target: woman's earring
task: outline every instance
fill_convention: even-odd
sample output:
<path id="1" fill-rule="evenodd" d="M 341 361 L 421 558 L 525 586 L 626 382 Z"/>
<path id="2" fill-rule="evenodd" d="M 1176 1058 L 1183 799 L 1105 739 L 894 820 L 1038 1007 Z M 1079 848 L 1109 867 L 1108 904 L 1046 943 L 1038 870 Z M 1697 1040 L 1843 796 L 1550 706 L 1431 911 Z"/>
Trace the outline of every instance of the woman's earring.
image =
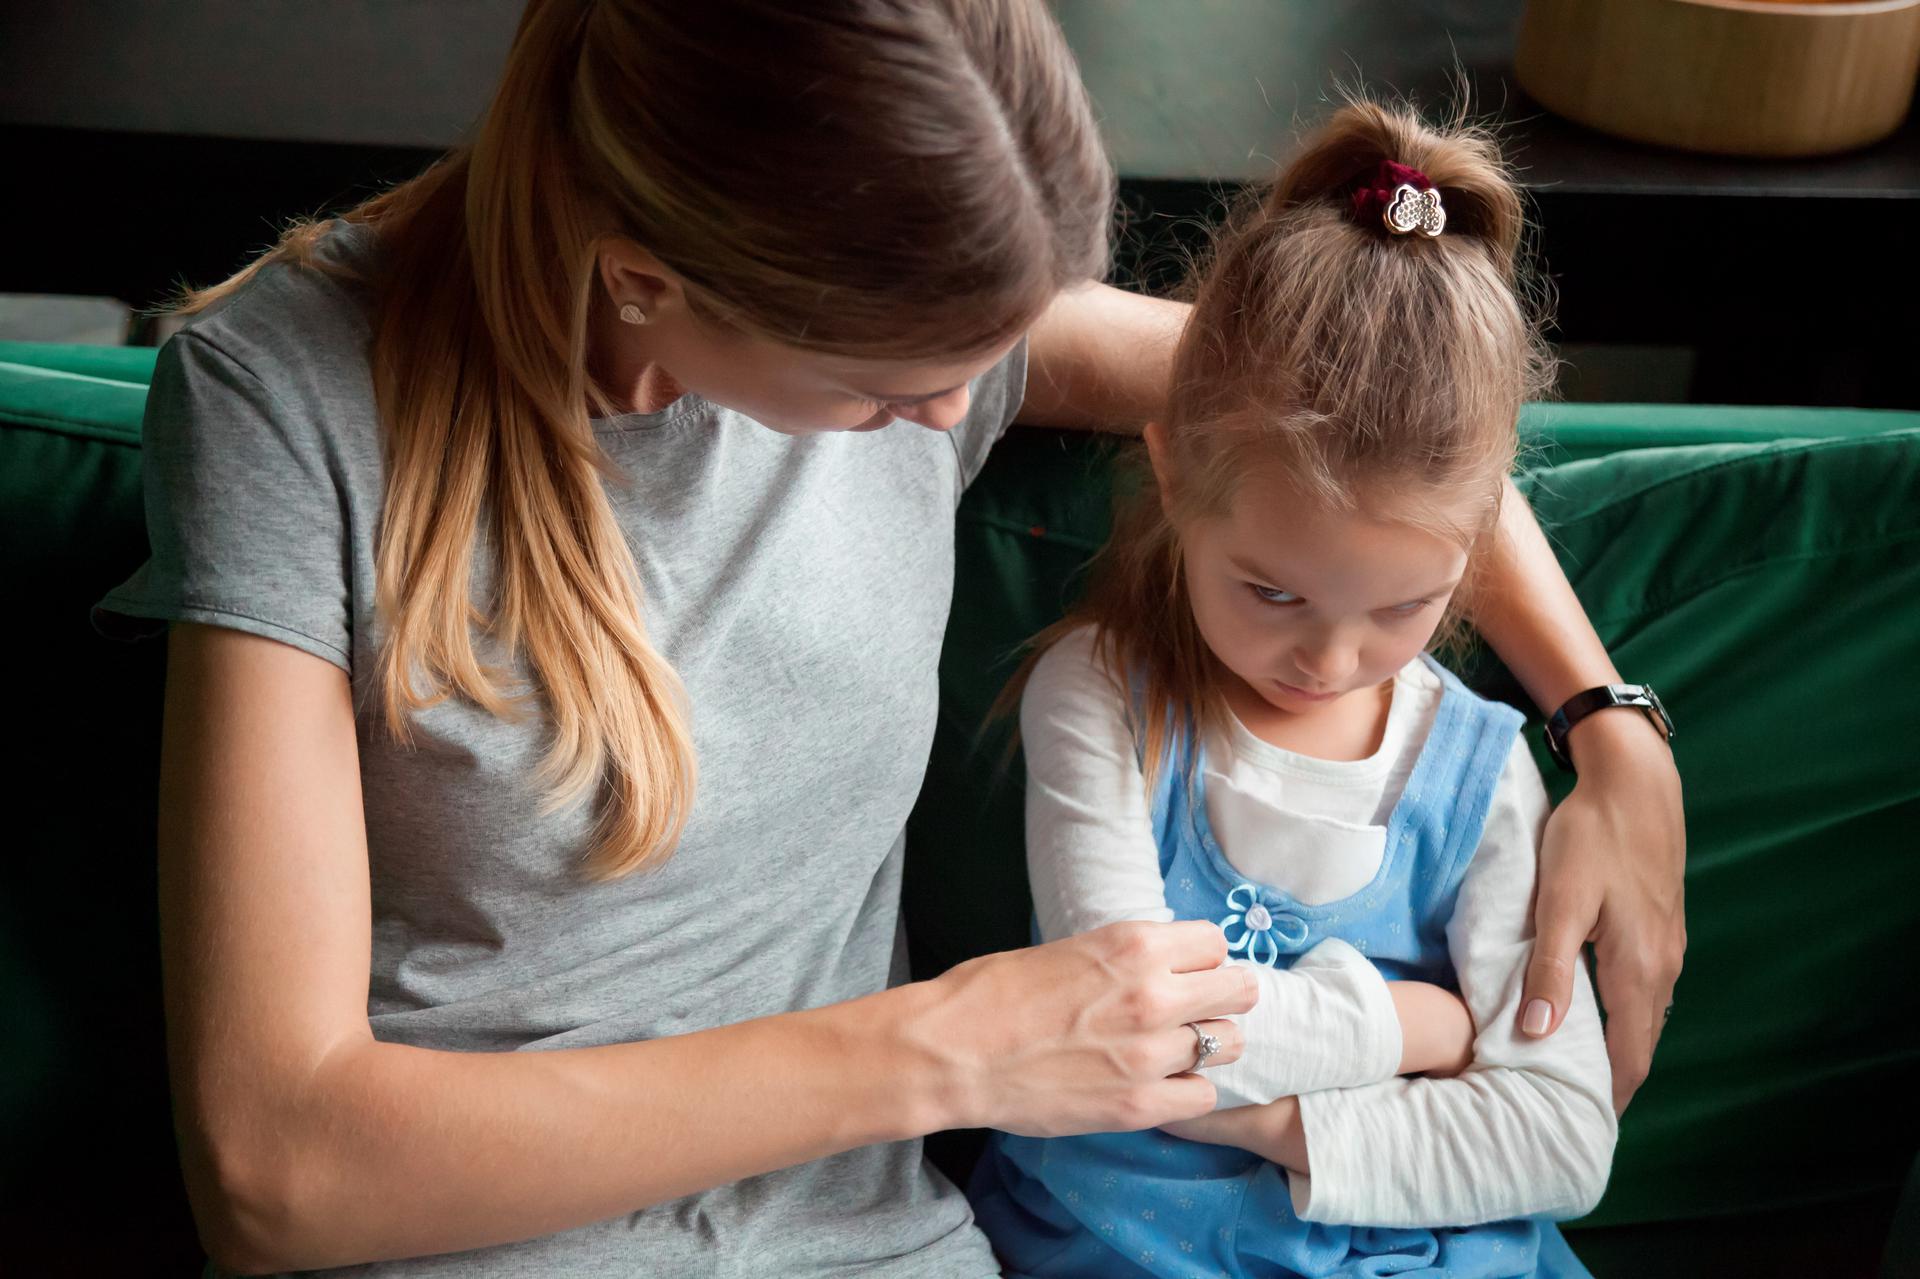
<path id="1" fill-rule="evenodd" d="M 631 324 L 646 324 L 647 317 L 636 304 L 626 304 L 619 309 L 619 316 L 622 321 Z"/>

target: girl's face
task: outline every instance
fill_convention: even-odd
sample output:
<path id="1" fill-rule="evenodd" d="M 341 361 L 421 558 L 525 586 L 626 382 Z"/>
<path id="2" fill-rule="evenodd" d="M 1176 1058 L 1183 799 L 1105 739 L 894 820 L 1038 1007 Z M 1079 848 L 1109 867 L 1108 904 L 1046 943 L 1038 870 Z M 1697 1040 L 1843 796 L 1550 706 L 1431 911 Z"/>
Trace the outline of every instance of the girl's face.
<path id="1" fill-rule="evenodd" d="M 1197 627 L 1222 668 L 1266 704 L 1285 713 L 1310 714 L 1353 692 L 1379 686 L 1426 649 L 1467 566 L 1467 550 L 1453 539 L 1374 513 L 1323 511 L 1301 498 L 1281 474 L 1256 473 L 1243 478 L 1225 516 L 1195 520 L 1179 526 L 1186 582 Z"/>

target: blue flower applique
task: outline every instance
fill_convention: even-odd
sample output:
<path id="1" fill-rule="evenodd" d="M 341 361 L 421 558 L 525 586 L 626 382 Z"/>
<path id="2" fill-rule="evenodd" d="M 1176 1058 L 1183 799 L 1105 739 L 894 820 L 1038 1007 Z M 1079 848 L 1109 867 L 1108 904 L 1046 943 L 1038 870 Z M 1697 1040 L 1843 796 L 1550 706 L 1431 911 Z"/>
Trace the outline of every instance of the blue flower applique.
<path id="1" fill-rule="evenodd" d="M 1275 966 L 1280 955 L 1297 951 L 1307 939 L 1309 930 L 1306 922 L 1296 915 L 1284 911 L 1274 912 L 1259 900 L 1260 892 L 1253 884 L 1243 883 L 1228 892 L 1226 902 L 1230 913 L 1218 923 L 1226 937 L 1230 952 L 1270 967 Z"/>

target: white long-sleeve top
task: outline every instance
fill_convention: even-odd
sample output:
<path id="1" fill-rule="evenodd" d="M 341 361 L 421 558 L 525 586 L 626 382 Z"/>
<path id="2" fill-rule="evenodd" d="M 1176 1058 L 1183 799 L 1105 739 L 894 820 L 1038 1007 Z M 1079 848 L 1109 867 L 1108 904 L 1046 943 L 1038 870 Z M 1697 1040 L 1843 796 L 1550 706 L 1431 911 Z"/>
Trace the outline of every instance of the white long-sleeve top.
<path id="1" fill-rule="evenodd" d="M 1304 1220 L 1374 1226 L 1458 1226 L 1540 1213 L 1563 1219 L 1589 1212 L 1604 1191 L 1617 1130 L 1601 1022 L 1585 967 L 1577 971 L 1571 1008 L 1556 1034 L 1536 1040 L 1518 1029 L 1525 970 L 1533 947 L 1532 910 L 1538 849 L 1550 802 L 1524 742 L 1515 741 L 1447 928 L 1450 956 L 1476 1028 L 1473 1065 L 1456 1078 L 1396 1078 L 1403 1041 L 1384 977 L 1356 949 L 1334 938 L 1319 944 L 1285 970 L 1247 962 L 1262 982 L 1259 1004 L 1240 1021 L 1248 1044 L 1240 1062 L 1207 1070 L 1226 1108 L 1298 1096 L 1313 1175 L 1289 1175 L 1295 1209 Z M 1040 934 L 1048 941 L 1121 920 L 1170 920 L 1144 783 L 1121 690 L 1095 659 L 1090 629 L 1065 637 L 1037 663 L 1021 703 L 1021 724 L 1028 769 L 1026 821 L 1029 870 Z M 1385 850 L 1384 827 L 1432 726 L 1442 692 L 1438 678 L 1417 659 L 1396 675 L 1382 744 L 1364 761 L 1323 761 L 1263 742 L 1236 720 L 1207 742 L 1207 814 L 1223 853 L 1240 872 L 1315 905 L 1350 895 L 1373 879 Z"/>

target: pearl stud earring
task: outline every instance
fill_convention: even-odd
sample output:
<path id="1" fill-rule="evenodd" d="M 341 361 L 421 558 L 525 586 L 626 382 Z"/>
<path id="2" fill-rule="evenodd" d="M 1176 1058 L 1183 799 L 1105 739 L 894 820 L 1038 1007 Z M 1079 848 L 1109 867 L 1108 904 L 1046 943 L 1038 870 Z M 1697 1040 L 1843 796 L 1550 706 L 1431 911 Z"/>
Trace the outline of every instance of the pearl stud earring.
<path id="1" fill-rule="evenodd" d="M 645 313 L 635 304 L 626 304 L 620 308 L 619 313 L 620 320 L 630 324 L 645 324 L 647 319 Z"/>

